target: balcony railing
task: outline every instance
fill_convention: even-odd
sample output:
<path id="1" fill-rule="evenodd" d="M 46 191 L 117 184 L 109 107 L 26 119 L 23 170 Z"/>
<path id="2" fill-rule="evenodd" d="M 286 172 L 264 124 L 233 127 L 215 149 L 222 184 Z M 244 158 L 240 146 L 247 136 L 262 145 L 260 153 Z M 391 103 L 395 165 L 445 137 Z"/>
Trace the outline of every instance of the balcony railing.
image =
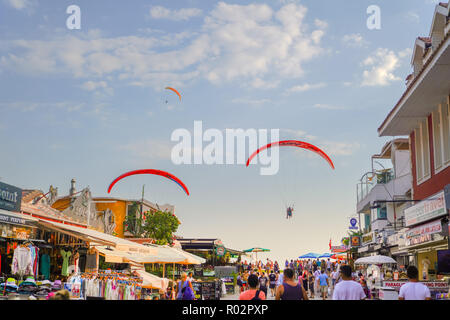
<path id="1" fill-rule="evenodd" d="M 378 171 L 370 178 L 366 174 L 365 180 L 357 184 L 357 201 L 358 203 L 364 199 L 376 185 L 381 184 L 386 184 L 395 179 L 395 174 L 393 169 L 388 169 L 384 170 Z"/>

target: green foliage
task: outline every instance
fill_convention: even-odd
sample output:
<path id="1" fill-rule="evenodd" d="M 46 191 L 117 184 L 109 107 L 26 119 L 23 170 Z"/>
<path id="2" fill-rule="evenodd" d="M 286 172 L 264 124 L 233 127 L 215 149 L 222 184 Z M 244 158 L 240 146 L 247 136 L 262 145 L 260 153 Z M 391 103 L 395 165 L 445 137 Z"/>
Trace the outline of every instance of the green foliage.
<path id="1" fill-rule="evenodd" d="M 157 243 L 162 245 L 167 244 L 171 244 L 173 235 L 177 230 L 180 223 L 177 217 L 173 214 L 169 212 L 157 211 L 155 212 L 145 212 L 145 224 L 143 228 L 144 236 L 149 238 L 156 239 Z"/>

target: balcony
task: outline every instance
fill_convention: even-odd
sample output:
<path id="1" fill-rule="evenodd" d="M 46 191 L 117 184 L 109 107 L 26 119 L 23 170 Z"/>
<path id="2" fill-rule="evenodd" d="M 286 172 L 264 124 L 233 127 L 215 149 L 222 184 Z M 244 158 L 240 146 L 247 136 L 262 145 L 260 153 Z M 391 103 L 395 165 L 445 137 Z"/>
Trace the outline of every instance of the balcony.
<path id="1" fill-rule="evenodd" d="M 403 197 L 411 188 L 411 182 L 412 178 L 410 174 L 407 174 L 399 177 L 395 177 L 395 173 L 393 169 L 386 169 L 375 172 L 375 173 L 372 177 L 366 176 L 365 180 L 357 184 L 357 213 L 369 212 L 371 203 L 375 201 L 392 200 L 395 198 Z"/>

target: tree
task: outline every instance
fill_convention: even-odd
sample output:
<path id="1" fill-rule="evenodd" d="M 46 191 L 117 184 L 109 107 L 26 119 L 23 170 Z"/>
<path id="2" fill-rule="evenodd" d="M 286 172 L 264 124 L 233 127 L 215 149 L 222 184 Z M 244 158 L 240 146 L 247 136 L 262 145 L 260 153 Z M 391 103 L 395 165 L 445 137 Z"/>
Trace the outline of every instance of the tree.
<path id="1" fill-rule="evenodd" d="M 143 231 L 145 236 L 156 240 L 157 244 L 171 244 L 173 239 L 173 235 L 177 230 L 180 222 L 176 216 L 172 213 L 165 211 L 159 211 L 152 212 L 145 212 L 145 222 L 143 227 Z"/>

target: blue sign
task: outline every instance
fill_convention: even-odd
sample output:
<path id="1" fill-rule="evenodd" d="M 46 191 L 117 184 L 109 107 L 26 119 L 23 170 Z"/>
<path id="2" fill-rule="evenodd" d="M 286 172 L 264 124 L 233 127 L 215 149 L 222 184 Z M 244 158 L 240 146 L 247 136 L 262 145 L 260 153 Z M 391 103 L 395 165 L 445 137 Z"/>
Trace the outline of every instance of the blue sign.
<path id="1" fill-rule="evenodd" d="M 349 229 L 358 229 L 357 225 L 356 227 L 357 221 L 357 219 L 353 218 L 351 218 L 350 221 L 351 227 L 350 225 Z"/>
<path id="2" fill-rule="evenodd" d="M 0 182 L 0 209 L 5 209 L 3 210 L 11 211 L 20 212 L 21 208 L 22 192 L 22 190 L 14 186 L 10 185 Z"/>

